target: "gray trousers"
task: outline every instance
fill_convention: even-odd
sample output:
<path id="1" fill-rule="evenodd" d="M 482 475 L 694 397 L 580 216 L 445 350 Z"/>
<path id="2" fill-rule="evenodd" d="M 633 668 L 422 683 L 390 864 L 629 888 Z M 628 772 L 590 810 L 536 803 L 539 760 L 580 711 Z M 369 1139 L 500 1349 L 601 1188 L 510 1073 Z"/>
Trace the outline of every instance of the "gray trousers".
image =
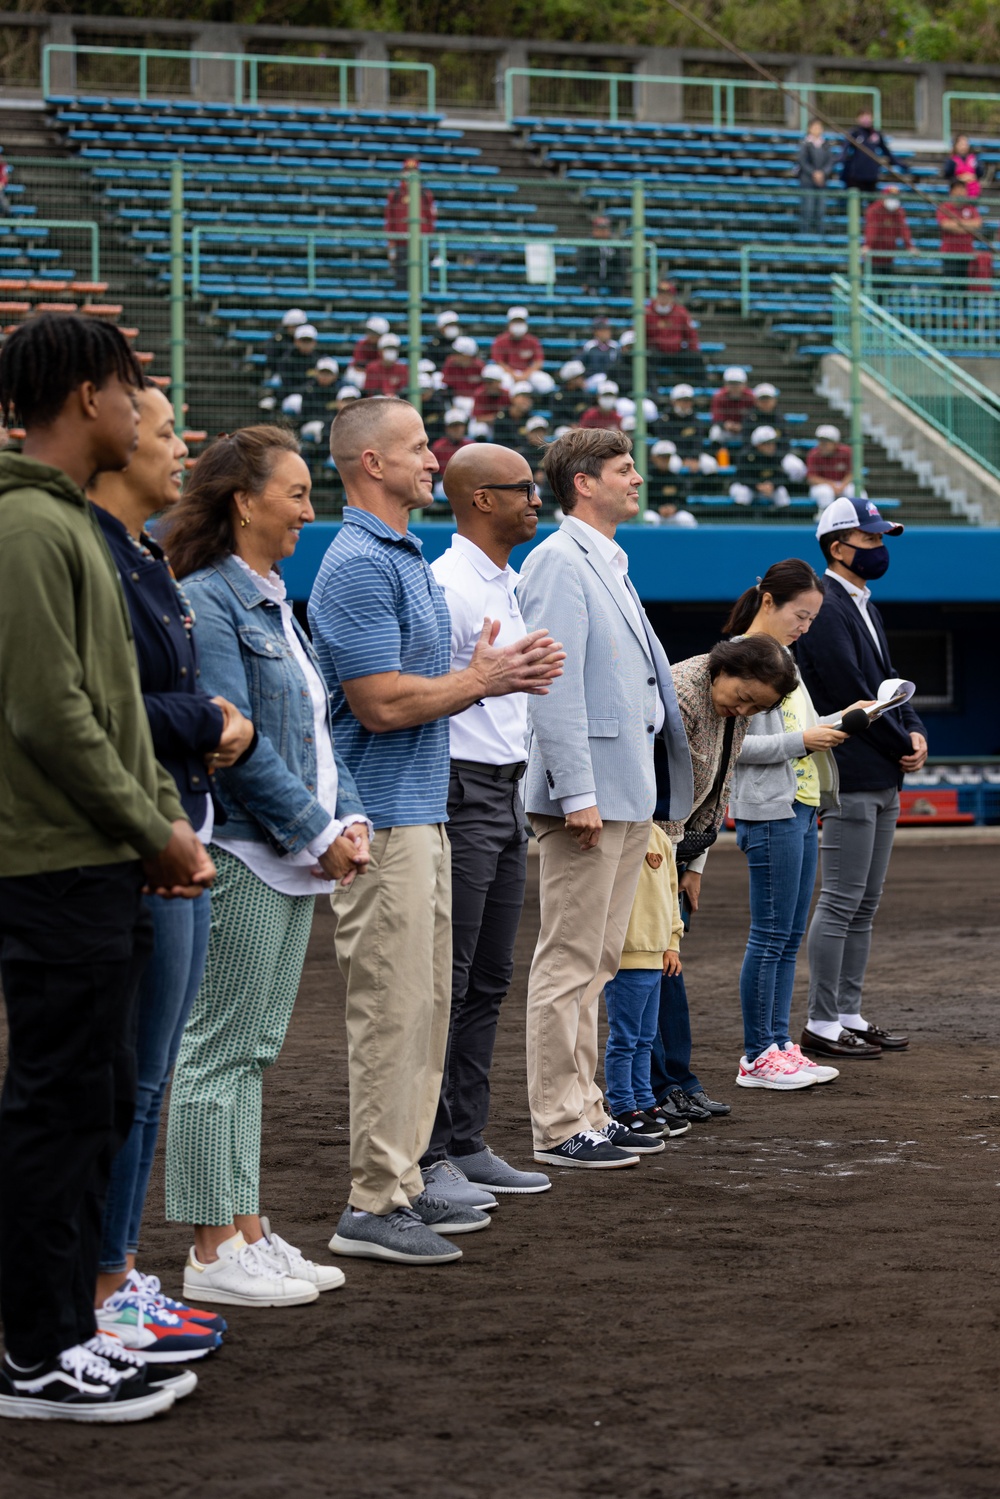
<path id="1" fill-rule="evenodd" d="M 835 1023 L 841 1014 L 859 1014 L 874 917 L 880 901 L 899 812 L 899 793 L 894 787 L 870 791 L 841 793 L 841 808 L 824 811 L 821 850 L 821 894 L 807 935 L 810 976 L 808 1019 Z"/>

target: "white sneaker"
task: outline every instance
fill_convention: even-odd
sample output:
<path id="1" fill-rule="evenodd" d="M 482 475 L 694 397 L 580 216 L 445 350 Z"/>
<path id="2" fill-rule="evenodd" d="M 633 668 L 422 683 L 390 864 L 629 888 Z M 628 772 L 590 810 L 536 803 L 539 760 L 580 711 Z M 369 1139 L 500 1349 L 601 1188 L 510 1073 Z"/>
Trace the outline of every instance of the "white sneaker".
<path id="1" fill-rule="evenodd" d="M 812 1076 L 817 1084 L 833 1081 L 840 1075 L 839 1069 L 831 1066 L 818 1064 L 802 1052 L 801 1048 L 797 1043 L 788 1042 L 783 1049 L 784 1054 L 792 1058 L 799 1070 L 803 1070 Z"/>
<path id="2" fill-rule="evenodd" d="M 345 1275 L 338 1267 L 319 1265 L 305 1258 L 299 1249 L 285 1241 L 271 1230 L 269 1219 L 261 1217 L 261 1225 L 268 1242 L 265 1254 L 275 1264 L 282 1274 L 314 1285 L 319 1293 L 342 1287 L 345 1282 Z"/>
<path id="3" fill-rule="evenodd" d="M 192 1246 L 184 1271 L 183 1294 L 193 1300 L 225 1304 L 270 1307 L 300 1305 L 316 1300 L 319 1293 L 316 1285 L 284 1273 L 273 1260 L 256 1246 L 248 1245 L 242 1234 L 238 1233 L 218 1246 L 218 1260 L 208 1264 L 200 1263 Z"/>
<path id="4" fill-rule="evenodd" d="M 779 1051 L 775 1043 L 751 1064 L 745 1056 L 741 1057 L 736 1082 L 738 1086 L 749 1088 L 760 1088 L 776 1090 L 797 1090 L 814 1085 L 817 1080 L 804 1069 L 800 1069 L 791 1057 Z"/>

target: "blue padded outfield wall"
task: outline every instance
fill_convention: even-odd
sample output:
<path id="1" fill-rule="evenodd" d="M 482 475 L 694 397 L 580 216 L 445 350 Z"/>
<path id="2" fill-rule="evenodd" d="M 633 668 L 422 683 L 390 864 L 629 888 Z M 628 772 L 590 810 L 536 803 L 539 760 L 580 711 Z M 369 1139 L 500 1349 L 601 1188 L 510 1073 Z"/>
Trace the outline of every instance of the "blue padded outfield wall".
<path id="1" fill-rule="evenodd" d="M 945 631 L 950 639 L 954 681 L 953 706 L 946 711 L 921 710 L 929 730 L 932 752 L 938 755 L 1000 755 L 1000 528 L 912 527 L 901 538 L 889 539 L 893 566 L 873 589 L 890 634 L 899 639 L 911 631 Z M 773 562 L 789 556 L 800 556 L 822 571 L 823 559 L 811 528 L 799 526 L 707 526 L 691 531 L 635 525 L 620 528 L 618 538 L 630 557 L 630 576 L 673 660 L 708 649 L 717 638 L 727 606 Z M 283 568 L 292 599 L 306 601 L 321 559 L 339 527 L 334 523 L 317 522 L 305 529 L 295 555 Z M 414 525 L 431 562 L 448 547 L 453 528 L 442 521 Z M 541 524 L 538 541 L 554 529 L 552 524 Z M 529 549 L 524 547 L 513 555 L 517 567 Z M 920 692 L 919 669 L 910 667 Z"/>

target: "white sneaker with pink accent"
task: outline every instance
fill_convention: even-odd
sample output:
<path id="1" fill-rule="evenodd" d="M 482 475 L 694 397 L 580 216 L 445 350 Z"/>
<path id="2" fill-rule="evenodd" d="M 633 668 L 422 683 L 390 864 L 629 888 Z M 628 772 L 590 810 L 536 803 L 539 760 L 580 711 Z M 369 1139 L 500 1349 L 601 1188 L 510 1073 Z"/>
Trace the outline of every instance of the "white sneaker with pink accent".
<path id="1" fill-rule="evenodd" d="M 817 1084 L 830 1082 L 836 1079 L 840 1074 L 837 1068 L 816 1063 L 802 1052 L 801 1048 L 797 1043 L 788 1042 L 783 1049 L 784 1054 L 792 1059 L 798 1068 L 811 1075 Z"/>
<path id="2" fill-rule="evenodd" d="M 800 1069 L 792 1058 L 779 1050 L 775 1043 L 751 1063 L 745 1056 L 741 1057 L 736 1083 L 740 1087 L 788 1091 L 812 1086 L 818 1080 L 804 1068 Z"/>

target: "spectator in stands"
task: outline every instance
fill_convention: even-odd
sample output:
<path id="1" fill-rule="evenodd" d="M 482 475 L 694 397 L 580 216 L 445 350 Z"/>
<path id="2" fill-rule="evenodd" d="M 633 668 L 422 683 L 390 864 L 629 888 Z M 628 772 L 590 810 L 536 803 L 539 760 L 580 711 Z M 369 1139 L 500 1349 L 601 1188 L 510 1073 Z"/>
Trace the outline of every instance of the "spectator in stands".
<path id="1" fill-rule="evenodd" d="M 426 345 L 426 353 L 438 368 L 442 367 L 461 332 L 459 314 L 453 310 L 446 310 L 437 315 L 435 332 Z"/>
<path id="2" fill-rule="evenodd" d="M 278 403 L 277 391 L 285 395 L 304 392 L 314 367 L 318 337 L 317 328 L 305 321 L 305 314 L 298 309 L 293 309 L 284 315 L 282 322 L 283 331 L 275 336 L 269 356 L 268 371 L 265 381 L 266 392 L 259 404 L 260 410 L 273 411 Z M 291 317 L 294 321 L 286 322 Z"/>
<path id="3" fill-rule="evenodd" d="M 619 344 L 614 340 L 610 323 L 604 318 L 595 321 L 593 332 L 594 336 L 583 345 L 582 354 L 585 376 L 589 378 L 595 375 L 612 375 L 620 352 Z"/>
<path id="4" fill-rule="evenodd" d="M 362 337 L 356 344 L 352 354 L 352 364 L 356 367 L 364 369 L 379 357 L 379 339 L 390 332 L 390 324 L 386 318 L 377 315 L 369 318 L 365 325 L 365 331 Z"/>
<path id="5" fill-rule="evenodd" d="M 385 228 L 389 262 L 397 289 L 406 290 L 408 282 L 409 183 L 407 173 L 419 170 L 419 163 L 414 157 L 404 160 L 400 184 L 388 192 L 385 211 Z M 429 189 L 420 187 L 420 226 L 422 234 L 427 235 L 433 232 L 436 222 L 436 205 Z"/>
<path id="6" fill-rule="evenodd" d="M 673 282 L 660 276 L 654 299 L 647 305 L 646 326 L 649 385 L 653 388 L 680 377 L 701 383 L 704 379 L 704 366 L 696 327 L 689 313 L 677 300 L 677 289 Z"/>
<path id="7" fill-rule="evenodd" d="M 976 250 L 975 239 L 982 227 L 982 216 L 977 203 L 969 201 L 967 185 L 963 180 L 954 179 L 951 185 L 948 199 L 938 207 L 936 216 L 940 232 L 940 248 L 945 260 L 944 273 L 946 277 L 967 279 L 970 273 L 970 261 Z"/>
<path id="8" fill-rule="evenodd" d="M 913 251 L 912 235 L 899 196 L 898 190 L 894 184 L 886 184 L 880 198 L 870 204 L 865 213 L 864 240 L 860 254 L 871 256 L 871 268 L 874 274 L 892 274 L 894 267 L 893 256 L 884 251 L 895 251 L 901 242 L 907 251 Z"/>
<path id="9" fill-rule="evenodd" d="M 306 442 L 325 444 L 330 424 L 340 408 L 339 394 L 337 390 L 338 364 L 335 359 L 324 357 L 317 362 L 315 371 L 301 397 L 301 406 L 298 415 L 302 423 L 300 435 Z"/>
<path id="10" fill-rule="evenodd" d="M 688 384 L 680 383 L 673 387 L 670 393 L 671 406 L 659 423 L 663 439 L 673 444 L 679 465 L 674 472 L 683 471 L 690 475 L 699 474 L 703 476 L 714 474 L 719 467 L 715 457 L 704 451 L 704 428 L 697 420 L 694 407 L 694 388 Z"/>
<path id="11" fill-rule="evenodd" d="M 797 166 L 800 194 L 799 213 L 800 233 L 822 236 L 824 228 L 826 194 L 830 175 L 836 160 L 836 153 L 825 137 L 821 120 L 813 119 L 809 125 L 807 134 L 799 146 L 797 157 Z"/>
<path id="12" fill-rule="evenodd" d="M 723 371 L 723 386 L 713 393 L 710 408 L 712 423 L 709 436 L 714 441 L 723 443 L 742 435 L 744 419 L 755 410 L 755 399 L 748 387 L 746 370 L 738 366 L 730 366 Z"/>
<path id="13" fill-rule="evenodd" d="M 755 427 L 765 424 L 771 426 L 778 432 L 779 441 L 786 441 L 788 436 L 785 420 L 777 411 L 779 390 L 771 382 L 762 382 L 753 388 L 754 408 L 746 414 L 741 435 L 747 441 Z"/>
<path id="14" fill-rule="evenodd" d="M 453 399 L 461 398 L 472 403 L 481 386 L 484 363 L 478 356 L 478 344 L 472 337 L 460 336 L 455 339 L 441 372 L 443 382 L 450 392 Z"/>
<path id="15" fill-rule="evenodd" d="M 491 361 L 483 365 L 481 382 L 474 395 L 473 408 L 473 416 L 475 420 L 487 424 L 491 428 L 496 417 L 507 406 L 508 394 L 504 384 L 504 372 L 501 366 Z"/>
<path id="16" fill-rule="evenodd" d="M 883 164 L 895 165 L 895 159 L 881 132 L 875 129 L 871 112 L 864 110 L 858 114 L 855 126 L 850 129 L 841 158 L 840 169 L 845 188 L 856 188 L 861 192 L 871 194 L 877 191 L 880 172 Z"/>
<path id="17" fill-rule="evenodd" d="M 591 404 L 589 392 L 585 388 L 586 370 L 582 360 L 574 359 L 564 363 L 559 372 L 560 388 L 551 403 L 552 418 L 555 426 L 573 427 L 578 425 L 583 414 Z"/>
<path id="18" fill-rule="evenodd" d="M 462 448 L 471 444 L 467 434 L 468 418 L 465 412 L 459 408 L 453 406 L 444 414 L 444 434 L 436 439 L 431 445 L 431 450 L 438 461 L 439 473 L 438 477 L 443 477 L 449 460 Z M 435 485 L 435 498 L 444 498 L 443 487 L 438 495 L 438 483 L 436 478 Z"/>
<path id="19" fill-rule="evenodd" d="M 0 216 L 5 217 L 9 216 L 10 212 L 9 200 L 7 194 L 7 188 L 9 184 L 9 169 L 6 161 L 0 159 Z M 0 154 L 4 148 L 0 146 Z"/>
<path id="20" fill-rule="evenodd" d="M 591 295 L 605 293 L 620 293 L 624 290 L 627 273 L 622 263 L 621 251 L 607 243 L 601 243 L 581 247 L 577 253 L 577 264 L 582 290 Z M 597 214 L 591 220 L 591 233 L 594 240 L 609 241 L 612 233 L 612 222 L 605 214 Z"/>
<path id="21" fill-rule="evenodd" d="M 544 415 L 536 414 L 529 417 L 525 424 L 525 445 L 521 451 L 535 472 L 536 483 L 542 484 L 544 477 L 542 466 L 545 451 L 550 439 L 550 427 L 548 419 Z"/>
<path id="22" fill-rule="evenodd" d="M 407 362 L 400 359 L 400 339 L 397 334 L 388 333 L 381 336 L 378 342 L 378 357 L 367 366 L 364 396 L 397 396 L 407 388 L 409 376 Z"/>
<path id="23" fill-rule="evenodd" d="M 785 476 L 778 450 L 777 433 L 773 427 L 764 424 L 753 431 L 749 443 L 741 449 L 737 465 L 737 479 L 730 486 L 729 495 L 737 505 L 746 506 L 756 502 L 767 502 L 776 508 L 785 508 L 791 503 L 787 488 L 783 481 Z"/>
<path id="24" fill-rule="evenodd" d="M 969 262 L 969 292 L 981 293 L 990 291 L 993 274 L 992 226 L 983 224 L 979 231 L 979 242 L 974 253 Z"/>
<path id="25" fill-rule="evenodd" d="M 845 496 L 854 498 L 854 486 L 852 480 L 853 454 L 850 446 L 841 442 L 841 432 L 834 424 L 824 424 L 816 427 L 817 446 L 808 452 L 806 462 L 806 476 L 810 486 L 810 497 L 817 505 L 817 509 L 821 512 L 835 499 Z"/>
<path id="26" fill-rule="evenodd" d="M 497 336 L 492 343 L 491 359 L 502 367 L 506 374 L 514 381 L 524 381 L 543 368 L 544 352 L 541 343 L 528 330 L 529 315 L 525 306 L 514 306 L 508 310 L 506 332 Z"/>
<path id="27" fill-rule="evenodd" d="M 631 395 L 634 387 L 633 370 L 633 353 L 635 341 L 635 334 L 633 329 L 629 328 L 622 331 L 619 340 L 619 354 L 615 369 L 615 380 L 623 394 Z"/>
<path id="28" fill-rule="evenodd" d="M 513 386 L 508 404 L 504 409 L 497 413 L 493 423 L 493 441 L 521 452 L 526 438 L 525 424 L 532 413 L 533 395 L 532 387 L 526 382 L 517 382 Z"/>
<path id="29" fill-rule="evenodd" d="M 952 154 L 945 162 L 942 171 L 942 176 L 950 182 L 961 182 L 965 184 L 969 199 L 979 198 L 981 191 L 981 181 L 987 169 L 972 150 L 967 135 L 961 134 L 955 138 Z"/>
<path id="30" fill-rule="evenodd" d="M 617 410 L 619 391 L 616 382 L 606 380 L 597 387 L 596 400 L 584 413 L 579 422 L 580 428 L 587 429 L 621 430 L 621 418 Z"/>
<path id="31" fill-rule="evenodd" d="M 664 438 L 652 443 L 650 450 L 650 466 L 645 488 L 647 507 L 661 522 L 682 525 L 696 525 L 695 519 L 686 508 L 691 474 L 678 454 L 675 443 Z"/>

